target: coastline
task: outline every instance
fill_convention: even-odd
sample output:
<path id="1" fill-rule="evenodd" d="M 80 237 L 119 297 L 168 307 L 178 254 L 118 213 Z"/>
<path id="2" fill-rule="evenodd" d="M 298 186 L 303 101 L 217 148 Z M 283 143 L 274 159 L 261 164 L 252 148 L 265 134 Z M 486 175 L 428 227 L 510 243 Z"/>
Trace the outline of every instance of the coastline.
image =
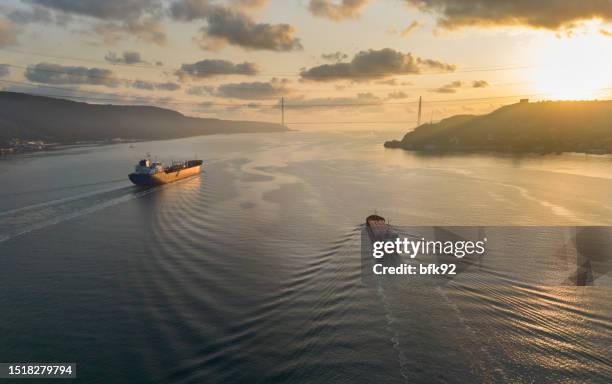
<path id="1" fill-rule="evenodd" d="M 207 133 L 182 137 L 148 139 L 109 139 L 86 141 L 64 142 L 44 144 L 44 148 L 14 151 L 0 151 L 0 158 L 4 157 L 22 155 L 27 155 L 37 153 L 51 152 L 66 149 L 81 148 L 105 146 L 121 144 L 130 144 L 147 142 L 166 141 L 191 138 L 195 137 L 208 136 L 224 135 L 256 134 L 277 133 L 298 132 L 300 130 L 288 129 L 283 131 L 267 132 L 238 132 L 216 133 Z"/>
<path id="2" fill-rule="evenodd" d="M 606 156 L 612 156 L 612 150 L 599 150 L 595 149 L 587 150 L 570 150 L 550 151 L 546 150 L 520 149 L 485 148 L 448 148 L 438 147 L 434 148 L 418 147 L 405 147 L 400 144 L 396 145 L 387 145 L 391 142 L 386 142 L 382 145 L 387 149 L 395 149 L 428 155 L 476 154 L 505 155 L 552 155 L 575 154 L 589 155 Z"/>

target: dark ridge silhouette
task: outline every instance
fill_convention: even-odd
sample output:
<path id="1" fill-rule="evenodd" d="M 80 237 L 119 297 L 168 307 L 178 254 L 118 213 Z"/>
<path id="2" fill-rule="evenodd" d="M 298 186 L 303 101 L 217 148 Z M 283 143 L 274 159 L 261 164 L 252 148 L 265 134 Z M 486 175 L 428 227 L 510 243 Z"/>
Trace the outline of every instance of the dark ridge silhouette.
<path id="1" fill-rule="evenodd" d="M 115 138 L 130 140 L 147 140 L 176 138 L 209 134 L 230 133 L 279 132 L 288 130 L 279 124 L 260 122 L 222 120 L 218 119 L 187 117 L 176 111 L 150 106 L 130 106 L 91 104 L 62 99 L 11 92 L 0 92 L 0 143 L 16 138 L 31 140 L 42 140 L 48 142 L 71 143 L 86 141 L 100 141 Z"/>
<path id="2" fill-rule="evenodd" d="M 433 124 L 425 124 L 406 134 L 401 141 L 394 140 L 385 143 L 385 147 L 422 151 L 495 151 L 548 153 L 557 152 L 612 153 L 612 101 L 550 101 L 533 103 L 523 102 L 502 107 L 486 115 L 479 116 L 471 115 L 457 115 Z"/>

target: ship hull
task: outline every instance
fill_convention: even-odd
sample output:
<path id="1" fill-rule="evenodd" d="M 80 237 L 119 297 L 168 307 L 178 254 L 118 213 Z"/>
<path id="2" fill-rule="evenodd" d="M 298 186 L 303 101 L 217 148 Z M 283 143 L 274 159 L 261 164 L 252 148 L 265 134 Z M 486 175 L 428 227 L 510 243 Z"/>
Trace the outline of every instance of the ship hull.
<path id="1" fill-rule="evenodd" d="M 377 215 L 370 215 L 366 220 L 366 226 L 371 242 L 379 241 L 383 241 L 388 234 L 388 226 L 386 223 L 384 218 Z"/>
<path id="2" fill-rule="evenodd" d="M 128 177 L 133 184 L 141 186 L 154 186 L 166 184 L 190 177 L 194 176 L 200 173 L 201 167 L 200 165 L 171 172 L 159 172 L 155 174 L 149 174 L 131 173 Z"/>

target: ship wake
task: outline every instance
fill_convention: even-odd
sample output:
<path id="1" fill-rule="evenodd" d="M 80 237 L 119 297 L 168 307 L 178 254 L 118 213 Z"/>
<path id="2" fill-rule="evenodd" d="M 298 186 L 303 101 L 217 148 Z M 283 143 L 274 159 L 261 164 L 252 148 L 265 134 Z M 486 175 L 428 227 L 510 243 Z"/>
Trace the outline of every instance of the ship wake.
<path id="1" fill-rule="evenodd" d="M 155 191 L 156 188 L 143 189 L 129 186 L 111 189 L 89 193 L 32 205 L 8 211 L 0 212 L 0 243 L 25 234 L 57 224 L 81 216 L 86 215 L 104 208 L 144 196 Z"/>

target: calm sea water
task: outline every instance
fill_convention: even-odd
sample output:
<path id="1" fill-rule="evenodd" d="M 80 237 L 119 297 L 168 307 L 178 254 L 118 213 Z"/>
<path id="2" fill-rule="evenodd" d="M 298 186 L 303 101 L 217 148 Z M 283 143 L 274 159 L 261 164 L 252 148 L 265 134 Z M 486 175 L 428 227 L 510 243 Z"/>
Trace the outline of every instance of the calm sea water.
<path id="1" fill-rule="evenodd" d="M 361 285 L 360 244 L 363 219 L 375 210 L 398 225 L 612 225 L 612 157 L 583 155 L 537 156 L 464 155 L 428 156 L 383 148 L 381 143 L 399 134 L 289 132 L 285 134 L 210 136 L 170 141 L 74 148 L 0 159 L 0 362 L 34 361 L 78 363 L 79 383 L 366 383 L 499 382 L 534 383 L 581 382 L 606 383 L 612 382 L 612 290 L 611 286 L 553 287 L 497 284 L 474 273 L 473 278 L 442 285 L 429 279 L 412 283 L 389 281 L 368 288 Z M 165 161 L 198 157 L 208 162 L 201 176 L 158 188 L 142 190 L 130 185 L 126 178 L 134 163 L 148 152 Z"/>

